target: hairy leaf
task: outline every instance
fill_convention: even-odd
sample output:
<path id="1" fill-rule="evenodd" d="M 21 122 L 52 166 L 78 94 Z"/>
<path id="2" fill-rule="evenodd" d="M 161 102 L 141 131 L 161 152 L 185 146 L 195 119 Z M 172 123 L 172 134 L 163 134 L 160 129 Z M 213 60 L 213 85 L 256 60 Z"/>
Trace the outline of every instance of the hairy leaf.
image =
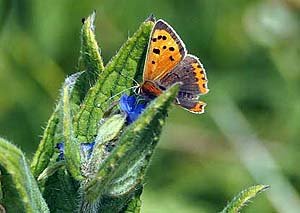
<path id="1" fill-rule="evenodd" d="M 79 105 L 84 98 L 89 88 L 95 84 L 99 76 L 104 70 L 103 62 L 100 53 L 100 49 L 97 43 L 95 36 L 95 27 L 94 23 L 96 14 L 94 11 L 87 19 L 83 19 L 83 23 L 81 31 L 81 49 L 79 61 L 79 69 L 84 70 L 84 72 L 79 78 L 75 86 L 73 93 L 72 99 L 77 99 L 76 101 Z"/>
<path id="2" fill-rule="evenodd" d="M 64 150 L 66 165 L 71 174 L 76 180 L 80 180 L 83 178 L 81 174 L 80 163 L 80 147 L 78 143 L 77 144 L 77 139 L 75 138 L 73 128 L 72 109 L 70 101 L 70 95 L 72 91 L 74 84 L 75 83 L 72 83 L 66 82 L 64 87 L 63 90 L 63 124 L 64 146 Z"/>
<path id="3" fill-rule="evenodd" d="M 53 175 L 47 178 L 45 185 L 45 189 L 43 193 L 44 196 L 51 212 L 52 213 L 73 212 L 77 212 L 78 208 L 78 201 L 80 197 L 78 193 L 79 183 L 72 178 L 71 175 L 65 170 L 61 169 L 57 171 L 53 174 Z"/>
<path id="4" fill-rule="evenodd" d="M 253 198 L 257 196 L 257 194 L 258 194 L 264 191 L 270 187 L 266 185 L 257 185 L 248 188 L 239 193 L 236 197 L 234 197 L 232 201 L 226 206 L 222 212 L 223 213 L 237 213 Z"/>
<path id="5" fill-rule="evenodd" d="M 37 150 L 34 155 L 31 165 L 31 170 L 33 174 L 34 177 L 38 177 L 45 168 L 47 167 L 54 152 L 55 142 L 55 136 L 59 121 L 59 114 L 60 106 L 58 105 L 53 113 L 50 118 L 47 125 L 45 131 L 44 129 L 44 134 L 41 141 L 40 142 Z"/>
<path id="6" fill-rule="evenodd" d="M 56 144 L 61 142 L 64 140 L 63 131 L 63 119 L 64 115 L 63 108 L 63 98 L 64 93 L 63 92 L 65 88 L 68 88 L 68 96 L 70 100 L 69 102 L 70 112 L 71 110 L 73 115 L 78 107 L 75 101 L 74 95 L 72 96 L 74 89 L 78 85 L 77 80 L 79 79 L 83 72 L 78 72 L 66 78 L 63 86 L 62 91 L 61 97 L 54 111 L 49 120 L 44 132 L 42 139 L 39 144 L 38 148 L 34 155 L 31 165 L 31 170 L 35 178 L 37 178 L 49 164 L 52 157 L 55 151 Z M 73 97 L 74 99 L 70 98 Z"/>
<path id="7" fill-rule="evenodd" d="M 21 151 L 16 147 L 0 137 L 0 164 L 8 174 L 3 177 L 3 181 L 5 185 L 3 195 L 4 200 L 3 204 L 7 211 L 14 211 L 17 209 L 22 209 L 22 212 L 49 212 L 48 208 L 40 192 L 37 184 L 34 178 L 31 173 L 26 161 L 25 157 Z M 12 195 L 11 191 L 13 190 L 15 195 L 17 191 L 18 196 L 12 197 L 5 197 L 8 195 Z M 4 201 L 9 201 L 7 203 Z"/>
<path id="8" fill-rule="evenodd" d="M 142 203 L 140 199 L 140 197 L 142 193 L 142 188 L 141 186 L 140 190 L 137 190 L 135 195 L 134 195 L 130 201 L 120 213 L 139 213 L 141 208 L 141 203 Z"/>

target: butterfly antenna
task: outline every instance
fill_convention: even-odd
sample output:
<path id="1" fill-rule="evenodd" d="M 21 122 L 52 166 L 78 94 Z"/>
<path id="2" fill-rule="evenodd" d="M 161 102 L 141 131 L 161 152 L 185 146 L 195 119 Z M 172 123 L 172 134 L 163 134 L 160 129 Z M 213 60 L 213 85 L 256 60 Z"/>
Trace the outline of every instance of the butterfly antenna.
<path id="1" fill-rule="evenodd" d="M 99 107 L 103 104 L 111 100 L 117 96 L 118 96 L 126 91 L 133 89 L 136 90 L 136 88 L 137 88 L 141 85 L 133 78 L 129 77 L 125 75 L 121 72 L 120 71 L 120 75 L 124 77 L 125 78 L 132 80 L 135 84 L 134 86 L 127 88 L 117 93 L 110 97 L 106 100 L 100 104 L 99 103 Z"/>
<path id="2" fill-rule="evenodd" d="M 105 101 L 102 103 L 102 104 L 107 102 L 116 97 L 117 96 L 118 96 L 128 90 L 134 89 L 138 87 L 136 84 L 135 86 L 133 86 L 129 88 L 127 88 L 117 93 L 110 97 Z"/>
<path id="3" fill-rule="evenodd" d="M 121 72 L 120 71 L 120 75 L 123 76 L 123 77 L 133 81 L 136 85 L 134 86 L 138 87 L 140 84 L 133 78 L 129 77 L 125 75 Z"/>

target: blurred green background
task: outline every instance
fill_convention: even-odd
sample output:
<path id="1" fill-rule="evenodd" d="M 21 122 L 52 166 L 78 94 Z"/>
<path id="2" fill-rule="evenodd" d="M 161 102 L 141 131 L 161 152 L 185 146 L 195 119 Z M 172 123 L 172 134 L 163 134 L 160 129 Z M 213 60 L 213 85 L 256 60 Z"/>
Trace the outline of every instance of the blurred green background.
<path id="1" fill-rule="evenodd" d="M 166 212 L 183 213 L 220 211 L 234 195 L 244 188 L 256 184 L 268 184 L 272 187 L 253 201 L 243 212 L 300 212 L 300 142 L 300 24 L 299 20 L 300 0 L 231 0 L 194 0 L 188 1 L 176 0 L 128 1 L 122 0 L 82 1 L 60 0 L 0 0 L 0 135 L 15 143 L 31 157 L 37 146 L 45 124 L 54 108 L 61 84 L 66 76 L 76 71 L 77 61 L 79 55 L 81 19 L 96 9 L 96 35 L 106 64 L 127 38 L 135 32 L 141 22 L 151 13 L 167 21 L 173 26 L 184 41 L 189 52 L 198 56 L 207 70 L 210 92 L 201 99 L 208 103 L 205 115 L 195 115 L 174 107 L 170 114 L 146 181 L 142 212 L 147 213 L 153 212 L 158 213 Z"/>

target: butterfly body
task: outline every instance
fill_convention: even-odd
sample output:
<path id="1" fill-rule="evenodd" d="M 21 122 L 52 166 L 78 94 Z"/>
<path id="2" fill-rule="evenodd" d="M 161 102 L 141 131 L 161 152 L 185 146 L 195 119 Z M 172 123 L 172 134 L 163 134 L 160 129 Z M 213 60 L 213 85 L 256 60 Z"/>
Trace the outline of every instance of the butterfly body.
<path id="1" fill-rule="evenodd" d="M 143 76 L 143 82 L 140 86 L 140 94 L 147 99 L 152 99 L 156 97 L 173 84 L 177 83 L 181 84 L 179 92 L 176 98 L 175 103 L 187 110 L 196 113 L 203 113 L 204 111 L 205 103 L 198 100 L 199 95 L 206 94 L 208 91 L 206 74 L 204 69 L 198 58 L 192 55 L 187 53 L 186 49 L 184 44 L 173 28 L 164 21 L 162 20 L 158 20 L 153 29 L 149 42 Z"/>
<path id="2" fill-rule="evenodd" d="M 142 83 L 140 87 L 140 91 L 139 93 L 148 100 L 151 100 L 163 93 L 164 90 L 166 90 L 166 88 L 153 81 L 147 80 Z"/>

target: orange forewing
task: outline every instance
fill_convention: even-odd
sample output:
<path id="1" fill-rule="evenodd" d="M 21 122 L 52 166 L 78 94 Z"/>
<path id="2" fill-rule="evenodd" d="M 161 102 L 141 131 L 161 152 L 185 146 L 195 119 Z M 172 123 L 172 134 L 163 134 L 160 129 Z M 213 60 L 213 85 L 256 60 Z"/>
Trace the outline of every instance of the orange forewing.
<path id="1" fill-rule="evenodd" d="M 160 78 L 173 69 L 183 58 L 187 54 L 183 43 L 179 37 L 171 27 L 166 23 L 162 20 L 158 20 L 152 32 L 149 44 L 147 56 L 145 64 L 143 76 L 144 80 L 156 80 Z"/>

